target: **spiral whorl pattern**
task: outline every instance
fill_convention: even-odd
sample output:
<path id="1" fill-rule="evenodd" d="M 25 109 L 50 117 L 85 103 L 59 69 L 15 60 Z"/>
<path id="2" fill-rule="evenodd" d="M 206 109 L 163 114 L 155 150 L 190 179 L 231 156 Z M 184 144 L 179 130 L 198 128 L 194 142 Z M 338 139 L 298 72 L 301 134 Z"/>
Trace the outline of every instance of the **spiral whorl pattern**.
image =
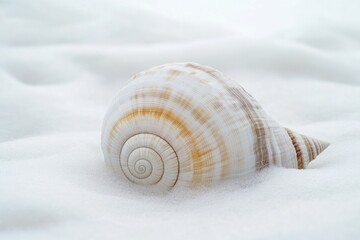
<path id="1" fill-rule="evenodd" d="M 126 177 L 132 182 L 143 185 L 152 185 L 157 184 L 166 187 L 170 187 L 174 186 L 178 178 L 179 170 L 179 165 L 177 157 L 174 150 L 168 142 L 162 138 L 156 135 L 147 133 L 142 133 L 133 136 L 126 140 L 121 149 L 119 159 L 121 169 Z"/>

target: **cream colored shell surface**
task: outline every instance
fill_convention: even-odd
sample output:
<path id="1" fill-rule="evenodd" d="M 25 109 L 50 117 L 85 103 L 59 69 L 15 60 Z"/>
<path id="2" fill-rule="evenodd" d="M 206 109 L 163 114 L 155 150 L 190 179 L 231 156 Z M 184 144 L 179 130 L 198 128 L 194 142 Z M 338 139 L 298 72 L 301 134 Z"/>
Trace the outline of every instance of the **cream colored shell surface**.
<path id="1" fill-rule="evenodd" d="M 118 92 L 107 111 L 102 128 L 102 148 L 106 162 L 125 180 L 156 190 L 167 190 L 176 186 L 191 187 L 211 184 L 251 173 L 270 165 L 274 165 L 292 168 L 305 168 L 328 144 L 293 132 L 280 126 L 266 115 L 257 102 L 242 88 L 215 69 L 195 63 L 173 63 L 152 68 L 134 75 L 128 83 Z"/>

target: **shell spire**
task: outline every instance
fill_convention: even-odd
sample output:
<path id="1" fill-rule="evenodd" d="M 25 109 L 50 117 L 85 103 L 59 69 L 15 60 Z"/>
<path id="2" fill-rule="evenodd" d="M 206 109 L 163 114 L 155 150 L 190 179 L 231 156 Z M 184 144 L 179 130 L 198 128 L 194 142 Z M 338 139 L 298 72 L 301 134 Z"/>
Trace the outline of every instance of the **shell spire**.
<path id="1" fill-rule="evenodd" d="M 297 133 L 289 129 L 285 128 L 291 140 L 293 145 L 296 152 L 297 164 L 297 168 L 300 169 L 307 168 L 305 167 L 330 145 L 329 144 L 329 143 L 310 137 L 300 134 Z"/>

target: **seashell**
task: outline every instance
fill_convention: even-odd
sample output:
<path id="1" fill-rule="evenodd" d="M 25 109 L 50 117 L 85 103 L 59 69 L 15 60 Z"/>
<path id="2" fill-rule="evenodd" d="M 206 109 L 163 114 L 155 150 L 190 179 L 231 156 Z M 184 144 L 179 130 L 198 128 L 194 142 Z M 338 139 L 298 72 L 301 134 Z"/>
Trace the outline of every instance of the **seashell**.
<path id="1" fill-rule="evenodd" d="M 102 148 L 106 162 L 124 179 L 150 189 L 164 191 L 176 187 L 193 187 L 212 184 L 252 173 L 271 165 L 292 168 L 303 169 L 330 144 L 297 133 L 281 126 L 269 117 L 251 95 L 235 83 L 213 68 L 193 63 L 175 63 L 155 67 L 134 75 L 115 97 L 106 114 L 102 128 Z"/>

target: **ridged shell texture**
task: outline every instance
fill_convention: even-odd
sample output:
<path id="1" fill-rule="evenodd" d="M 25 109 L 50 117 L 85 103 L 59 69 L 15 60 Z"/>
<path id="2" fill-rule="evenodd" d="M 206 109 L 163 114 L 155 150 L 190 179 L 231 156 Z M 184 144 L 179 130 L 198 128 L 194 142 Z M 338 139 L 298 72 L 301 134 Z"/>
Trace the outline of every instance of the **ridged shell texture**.
<path id="1" fill-rule="evenodd" d="M 177 186 L 192 187 L 207 185 L 252 173 L 270 165 L 303 169 L 329 145 L 324 142 L 301 135 L 283 127 L 268 117 L 256 101 L 242 88 L 215 69 L 195 63 L 173 63 L 152 68 L 134 75 L 130 80 L 118 93 L 110 105 L 104 120 L 102 130 L 102 148 L 106 162 L 125 180 L 156 190 L 165 191 Z"/>

